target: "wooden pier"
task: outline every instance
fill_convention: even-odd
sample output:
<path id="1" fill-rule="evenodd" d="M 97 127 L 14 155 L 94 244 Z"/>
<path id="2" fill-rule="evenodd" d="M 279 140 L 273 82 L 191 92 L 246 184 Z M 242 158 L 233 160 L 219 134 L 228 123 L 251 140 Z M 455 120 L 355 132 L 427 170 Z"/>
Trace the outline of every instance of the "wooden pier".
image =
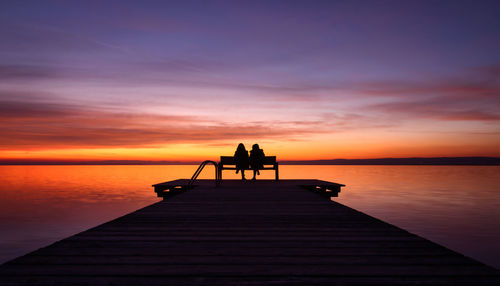
<path id="1" fill-rule="evenodd" d="M 500 285 L 499 271 L 392 225 L 330 200 L 328 196 L 337 194 L 335 184 L 314 180 L 249 181 L 224 181 L 216 188 L 213 181 L 200 180 L 194 188 L 183 188 L 185 181 L 174 181 L 155 187 L 158 195 L 164 197 L 162 201 L 63 240 L 6 263 L 0 267 L 0 285 L 393 285 Z"/>

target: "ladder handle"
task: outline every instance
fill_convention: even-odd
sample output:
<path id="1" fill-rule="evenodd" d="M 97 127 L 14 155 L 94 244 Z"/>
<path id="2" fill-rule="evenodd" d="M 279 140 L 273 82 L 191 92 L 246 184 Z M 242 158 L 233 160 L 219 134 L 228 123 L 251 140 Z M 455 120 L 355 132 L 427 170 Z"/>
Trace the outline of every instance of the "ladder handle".
<path id="1" fill-rule="evenodd" d="M 219 175 L 219 170 L 218 163 L 210 160 L 206 160 L 201 163 L 196 171 L 193 175 L 188 184 L 188 186 L 192 186 L 195 181 L 199 175 L 202 171 L 206 164 L 209 163 L 213 164 L 215 168 L 215 183 L 217 187 L 219 185 L 220 179 L 218 173 Z"/>

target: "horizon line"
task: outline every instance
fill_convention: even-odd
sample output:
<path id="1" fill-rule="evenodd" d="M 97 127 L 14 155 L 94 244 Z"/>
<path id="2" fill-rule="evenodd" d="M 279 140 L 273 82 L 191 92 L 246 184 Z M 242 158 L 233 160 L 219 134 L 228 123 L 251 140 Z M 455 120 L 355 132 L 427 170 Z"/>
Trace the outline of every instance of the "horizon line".
<path id="1" fill-rule="evenodd" d="M 396 158 L 392 157 L 361 159 L 342 159 L 344 158 L 330 159 L 300 160 L 283 160 L 278 162 L 282 165 L 500 165 L 500 157 L 470 156 L 462 157 L 408 157 Z M 53 160 L 49 159 L 45 160 L 41 159 L 0 159 L 0 165 L 10 166 L 11 165 L 198 165 L 201 161 L 186 161 L 164 160 L 155 161 L 153 160 Z"/>

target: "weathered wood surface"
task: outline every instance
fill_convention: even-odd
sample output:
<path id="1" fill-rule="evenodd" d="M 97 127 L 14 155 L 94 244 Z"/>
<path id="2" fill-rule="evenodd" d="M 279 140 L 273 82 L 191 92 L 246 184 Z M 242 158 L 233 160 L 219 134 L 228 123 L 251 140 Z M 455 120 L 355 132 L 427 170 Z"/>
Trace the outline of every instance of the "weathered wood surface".
<path id="1" fill-rule="evenodd" d="M 224 181 L 220 188 L 215 188 L 212 181 L 202 181 L 198 187 L 53 244 L 0 266 L 0 285 L 266 285 L 399 285 L 403 284 L 420 285 L 500 285 L 499 271 L 391 225 L 298 187 L 306 181 L 267 181 Z"/>

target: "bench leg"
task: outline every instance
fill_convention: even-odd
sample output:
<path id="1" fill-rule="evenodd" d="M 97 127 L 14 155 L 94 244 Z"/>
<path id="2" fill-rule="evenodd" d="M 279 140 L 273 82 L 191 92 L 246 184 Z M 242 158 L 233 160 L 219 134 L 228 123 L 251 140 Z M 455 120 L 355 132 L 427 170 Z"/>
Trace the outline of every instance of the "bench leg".
<path id="1" fill-rule="evenodd" d="M 279 181 L 279 173 L 278 164 L 276 164 L 275 167 L 275 180 L 278 181 Z"/>

